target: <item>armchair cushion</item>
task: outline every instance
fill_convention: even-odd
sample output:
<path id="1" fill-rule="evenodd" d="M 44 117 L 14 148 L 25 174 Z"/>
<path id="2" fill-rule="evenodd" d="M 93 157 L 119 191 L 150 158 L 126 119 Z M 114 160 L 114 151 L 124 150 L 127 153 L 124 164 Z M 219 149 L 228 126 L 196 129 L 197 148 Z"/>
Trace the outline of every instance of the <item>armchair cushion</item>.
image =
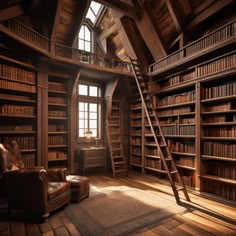
<path id="1" fill-rule="evenodd" d="M 64 193 L 65 192 L 70 190 L 70 184 L 69 184 L 66 182 L 49 182 L 48 185 L 48 199 L 51 200 Z"/>

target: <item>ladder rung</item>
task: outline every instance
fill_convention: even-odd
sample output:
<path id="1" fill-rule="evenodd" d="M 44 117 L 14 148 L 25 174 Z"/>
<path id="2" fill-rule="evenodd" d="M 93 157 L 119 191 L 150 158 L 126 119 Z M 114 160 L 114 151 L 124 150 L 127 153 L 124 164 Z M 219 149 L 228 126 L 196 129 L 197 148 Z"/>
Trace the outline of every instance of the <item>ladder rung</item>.
<path id="1" fill-rule="evenodd" d="M 184 190 L 184 187 L 179 187 L 175 189 L 178 191 Z"/>
<path id="2" fill-rule="evenodd" d="M 173 171 L 170 171 L 171 174 L 175 174 L 179 172 L 176 170 Z"/>
<path id="3" fill-rule="evenodd" d="M 167 161 L 171 161 L 173 160 L 169 157 L 164 159 Z"/>
<path id="4" fill-rule="evenodd" d="M 121 169 L 123 170 L 115 170 L 116 173 L 121 172 L 126 172 L 126 169 Z"/>
<path id="5" fill-rule="evenodd" d="M 114 162 L 114 166 L 115 165 L 125 164 L 125 162 L 123 161 L 121 162 Z"/>

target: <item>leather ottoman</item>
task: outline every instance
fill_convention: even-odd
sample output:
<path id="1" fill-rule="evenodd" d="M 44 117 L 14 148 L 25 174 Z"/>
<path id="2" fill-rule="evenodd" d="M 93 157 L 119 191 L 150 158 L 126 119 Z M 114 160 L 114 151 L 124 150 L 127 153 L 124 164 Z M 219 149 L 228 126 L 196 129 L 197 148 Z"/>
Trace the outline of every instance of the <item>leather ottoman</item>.
<path id="1" fill-rule="evenodd" d="M 78 202 L 87 197 L 89 197 L 89 191 L 90 187 L 89 184 L 89 180 L 87 177 L 76 175 L 69 175 L 67 176 L 66 177 L 67 181 L 70 182 L 71 186 L 71 202 Z"/>

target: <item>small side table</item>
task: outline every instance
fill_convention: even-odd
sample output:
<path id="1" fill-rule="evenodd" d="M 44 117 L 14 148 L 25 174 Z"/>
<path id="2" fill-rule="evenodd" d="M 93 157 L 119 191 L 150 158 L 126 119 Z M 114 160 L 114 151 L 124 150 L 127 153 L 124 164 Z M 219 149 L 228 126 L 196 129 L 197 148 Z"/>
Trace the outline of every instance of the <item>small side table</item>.
<path id="1" fill-rule="evenodd" d="M 107 154 L 106 156 L 107 149 L 104 147 L 84 147 L 80 149 L 79 162 L 78 161 L 79 167 L 79 172 L 81 175 L 85 175 L 85 173 L 86 169 L 91 168 L 103 167 L 105 172 L 106 168 L 107 162 Z"/>

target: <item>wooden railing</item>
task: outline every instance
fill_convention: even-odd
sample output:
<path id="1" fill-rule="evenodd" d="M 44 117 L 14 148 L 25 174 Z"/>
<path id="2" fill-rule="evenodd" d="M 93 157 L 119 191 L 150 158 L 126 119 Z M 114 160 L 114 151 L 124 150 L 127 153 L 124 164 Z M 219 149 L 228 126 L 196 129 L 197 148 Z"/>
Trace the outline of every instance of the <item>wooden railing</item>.
<path id="1" fill-rule="evenodd" d="M 130 63 L 105 56 L 88 52 L 73 48 L 60 44 L 55 44 L 55 55 L 61 57 L 70 59 L 84 63 L 96 65 L 103 67 L 109 68 L 116 69 L 126 72 L 131 72 L 131 70 Z"/>
<path id="2" fill-rule="evenodd" d="M 215 46 L 219 43 L 223 43 L 231 39 L 236 36 L 236 21 L 233 21 L 222 27 L 204 36 L 190 44 L 173 53 L 162 59 L 152 64 L 147 67 L 147 74 L 153 74 L 157 73 L 162 70 L 167 69 L 168 67 L 180 62 L 180 60 L 194 56 L 194 54 L 201 53 L 204 49 L 209 49 L 213 46 Z"/>
<path id="3" fill-rule="evenodd" d="M 121 61 L 114 58 L 109 57 L 88 52 L 69 47 L 61 44 L 55 44 L 55 47 L 51 47 L 54 43 L 47 38 L 18 21 L 14 19 L 9 19 L 5 25 L 10 31 L 18 36 L 50 54 L 77 61 L 84 63 L 97 65 L 102 67 L 109 68 L 131 73 L 131 68 L 129 62 Z"/>
<path id="4" fill-rule="evenodd" d="M 19 22 L 15 20 L 12 19 L 7 21 L 7 25 L 6 25 L 10 31 L 27 41 L 40 48 L 44 50 L 49 51 L 50 47 L 50 40 L 45 37 L 37 32 L 32 30 L 32 29 Z"/>

